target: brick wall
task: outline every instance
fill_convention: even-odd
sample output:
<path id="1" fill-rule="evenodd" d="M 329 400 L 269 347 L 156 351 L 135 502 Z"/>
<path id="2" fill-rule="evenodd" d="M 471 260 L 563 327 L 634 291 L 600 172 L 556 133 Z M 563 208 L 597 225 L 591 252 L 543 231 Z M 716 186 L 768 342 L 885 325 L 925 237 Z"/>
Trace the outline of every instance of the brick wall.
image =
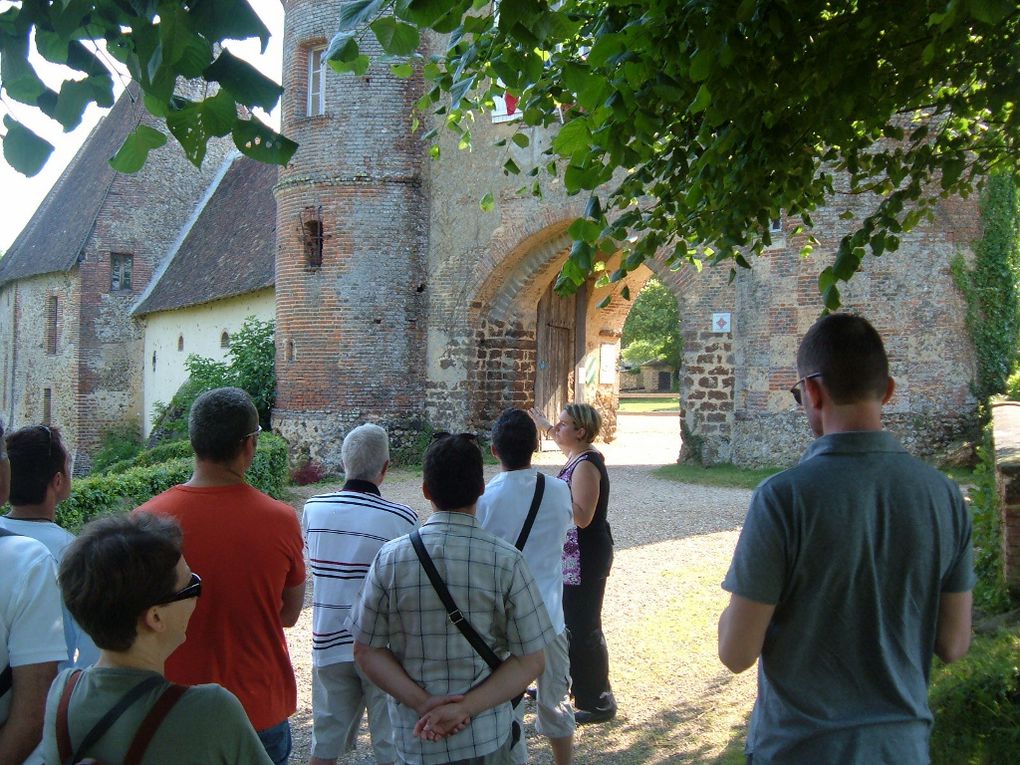
<path id="1" fill-rule="evenodd" d="M 993 437 L 995 453 L 995 470 L 1000 502 L 1000 523 L 1004 571 L 1007 585 L 1013 595 L 1020 598 L 1020 402 L 1004 402 L 993 406 Z"/>
<path id="2" fill-rule="evenodd" d="M 421 178 L 422 148 L 409 129 L 409 111 L 421 92 L 421 81 L 395 79 L 384 66 L 373 67 L 363 78 L 325 71 L 325 115 L 307 117 L 308 59 L 310 49 L 326 43 L 338 27 L 339 3 L 285 2 L 283 131 L 301 144 L 291 163 L 282 169 L 276 190 L 277 210 L 276 311 L 278 392 L 273 426 L 290 441 L 295 453 L 305 453 L 331 467 L 338 467 L 341 438 L 352 426 L 369 419 L 389 427 L 395 448 L 423 417 L 426 283 L 422 262 L 427 238 L 424 216 L 427 194 Z M 311 216 L 321 221 L 324 235 L 321 267 L 309 267 L 301 224 Z"/>

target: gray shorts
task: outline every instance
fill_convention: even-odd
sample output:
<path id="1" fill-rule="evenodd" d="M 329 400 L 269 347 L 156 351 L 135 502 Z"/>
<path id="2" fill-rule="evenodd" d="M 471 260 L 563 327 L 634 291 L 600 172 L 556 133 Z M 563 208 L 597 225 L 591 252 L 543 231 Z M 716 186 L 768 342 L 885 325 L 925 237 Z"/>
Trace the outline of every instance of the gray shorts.
<path id="1" fill-rule="evenodd" d="M 334 759 L 354 749 L 363 713 L 367 707 L 372 746 L 376 762 L 389 763 L 396 761 L 392 730 L 387 707 L 388 696 L 362 676 L 353 662 L 342 662 L 313 668 L 312 675 L 313 725 L 311 748 L 312 756 L 327 759 Z"/>
<path id="2" fill-rule="evenodd" d="M 569 670 L 568 637 L 566 631 L 558 635 L 545 649 L 545 669 L 537 680 L 536 719 L 536 731 L 549 738 L 565 738 L 573 735 L 575 728 L 574 710 L 569 698 L 570 679 Z M 521 765 L 528 760 L 527 748 L 524 735 L 512 751 L 514 765 Z M 516 711 L 523 730 L 524 703 L 522 702 Z"/>

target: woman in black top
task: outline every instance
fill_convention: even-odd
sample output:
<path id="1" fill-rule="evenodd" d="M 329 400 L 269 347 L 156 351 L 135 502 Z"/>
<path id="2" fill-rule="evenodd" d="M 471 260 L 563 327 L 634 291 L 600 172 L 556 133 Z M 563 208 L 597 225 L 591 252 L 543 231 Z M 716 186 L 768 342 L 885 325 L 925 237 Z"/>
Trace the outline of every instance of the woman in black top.
<path id="1" fill-rule="evenodd" d="M 562 411 L 556 424 L 552 425 L 538 410 L 531 410 L 539 424 L 547 430 L 569 460 L 558 475 L 571 487 L 575 528 L 569 530 L 564 548 L 564 616 L 570 639 L 569 653 L 576 720 L 579 724 L 601 722 L 614 718 L 617 709 L 608 678 L 608 651 L 601 623 L 601 613 L 606 584 L 613 560 L 613 542 L 607 517 L 609 494 L 609 480 L 603 455 L 591 445 L 601 428 L 601 416 L 588 404 L 569 404 Z"/>

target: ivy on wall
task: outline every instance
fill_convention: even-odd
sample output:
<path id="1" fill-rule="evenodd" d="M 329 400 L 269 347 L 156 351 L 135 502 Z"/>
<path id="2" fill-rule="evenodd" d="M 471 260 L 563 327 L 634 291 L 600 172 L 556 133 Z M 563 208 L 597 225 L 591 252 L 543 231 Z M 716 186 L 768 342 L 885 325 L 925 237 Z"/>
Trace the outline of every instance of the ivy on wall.
<path id="1" fill-rule="evenodd" d="M 955 281 L 964 294 L 967 304 L 966 323 L 974 342 L 977 359 L 976 395 L 982 401 L 1005 390 L 1006 381 L 1017 358 L 1017 346 L 1020 335 L 1020 295 L 1017 290 L 1020 279 L 1020 201 L 1016 178 L 1012 173 L 1000 172 L 990 176 L 981 197 L 981 214 L 984 232 L 982 238 L 976 243 L 973 267 L 969 268 L 961 255 L 952 262 L 952 270 Z"/>

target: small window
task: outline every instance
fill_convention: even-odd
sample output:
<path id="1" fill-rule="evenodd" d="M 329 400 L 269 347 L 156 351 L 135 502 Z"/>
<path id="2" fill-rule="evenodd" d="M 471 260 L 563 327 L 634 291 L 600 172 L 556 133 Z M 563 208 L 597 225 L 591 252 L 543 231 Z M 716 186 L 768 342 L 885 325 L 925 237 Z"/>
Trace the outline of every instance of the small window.
<path id="1" fill-rule="evenodd" d="M 52 388 L 43 388 L 42 415 L 42 424 L 49 426 L 51 424 L 52 414 Z"/>
<path id="2" fill-rule="evenodd" d="M 151 361 L 152 371 L 155 372 L 157 367 L 157 355 L 156 351 L 153 351 Z"/>
<path id="3" fill-rule="evenodd" d="M 50 296 L 47 301 L 46 334 L 46 343 L 47 353 L 54 355 L 57 351 L 58 319 L 59 315 L 59 301 L 57 296 Z"/>
<path id="4" fill-rule="evenodd" d="M 230 336 L 227 331 L 223 331 L 221 335 L 220 342 L 220 348 L 230 348 Z"/>
<path id="5" fill-rule="evenodd" d="M 286 360 L 289 362 L 293 362 L 295 359 L 295 345 L 293 340 L 288 340 L 286 346 Z"/>
<path id="6" fill-rule="evenodd" d="M 315 269 L 322 267 L 323 255 L 323 227 L 321 221 L 317 220 L 309 220 L 303 223 L 303 235 L 306 266 Z"/>
<path id="7" fill-rule="evenodd" d="M 317 116 L 325 113 L 324 74 L 325 53 L 326 47 L 316 47 L 309 50 L 308 61 L 307 92 L 307 116 Z"/>
<path id="8" fill-rule="evenodd" d="M 181 353 L 184 349 L 184 340 L 183 335 L 179 335 L 177 345 L 177 350 Z"/>
<path id="9" fill-rule="evenodd" d="M 133 256 L 129 254 L 122 254 L 114 253 L 110 255 L 111 269 L 111 291 L 126 290 L 132 290 L 132 274 Z"/>
<path id="10" fill-rule="evenodd" d="M 780 234 L 784 233 L 783 222 L 781 217 L 770 219 L 770 234 Z"/>

